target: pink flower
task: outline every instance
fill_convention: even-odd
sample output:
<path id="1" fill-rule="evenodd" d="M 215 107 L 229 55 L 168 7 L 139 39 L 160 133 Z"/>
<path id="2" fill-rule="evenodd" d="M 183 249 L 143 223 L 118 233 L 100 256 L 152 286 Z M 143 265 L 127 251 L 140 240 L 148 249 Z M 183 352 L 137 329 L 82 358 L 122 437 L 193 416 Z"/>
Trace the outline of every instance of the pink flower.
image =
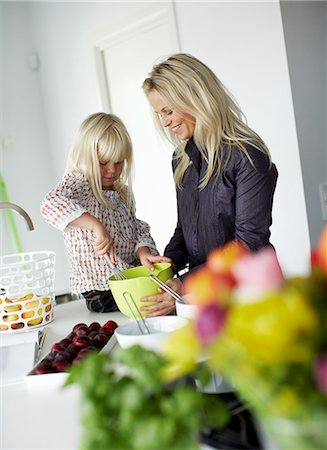
<path id="1" fill-rule="evenodd" d="M 212 303 L 204 306 L 205 307 L 201 308 L 195 322 L 196 332 L 200 340 L 204 344 L 208 344 L 219 334 L 223 327 L 226 319 L 227 313 L 227 309 L 216 303 Z"/>
<path id="2" fill-rule="evenodd" d="M 319 356 L 316 361 L 314 367 L 314 373 L 317 384 L 320 390 L 327 395 L 327 353 L 324 354 Z"/>
<path id="3" fill-rule="evenodd" d="M 274 249 L 270 247 L 266 247 L 257 252 L 253 252 L 243 257 L 236 262 L 233 271 L 235 277 L 240 291 L 252 295 L 262 294 L 263 291 L 278 289 L 282 284 L 284 280 L 283 274 Z"/>

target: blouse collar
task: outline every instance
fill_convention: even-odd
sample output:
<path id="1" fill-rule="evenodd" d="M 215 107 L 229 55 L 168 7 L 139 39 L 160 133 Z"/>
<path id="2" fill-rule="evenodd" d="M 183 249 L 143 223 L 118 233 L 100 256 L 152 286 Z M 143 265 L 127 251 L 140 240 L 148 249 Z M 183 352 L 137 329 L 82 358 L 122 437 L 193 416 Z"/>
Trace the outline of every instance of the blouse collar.
<path id="1" fill-rule="evenodd" d="M 112 204 L 117 205 L 121 202 L 120 197 L 120 193 L 116 191 L 112 190 L 104 190 L 102 191 L 104 195 Z"/>
<path id="2" fill-rule="evenodd" d="M 200 172 L 202 162 L 201 160 L 201 156 L 200 152 L 196 146 L 194 142 L 193 137 L 191 137 L 188 141 L 185 148 L 185 151 L 191 160 L 198 172 L 199 170 Z"/>

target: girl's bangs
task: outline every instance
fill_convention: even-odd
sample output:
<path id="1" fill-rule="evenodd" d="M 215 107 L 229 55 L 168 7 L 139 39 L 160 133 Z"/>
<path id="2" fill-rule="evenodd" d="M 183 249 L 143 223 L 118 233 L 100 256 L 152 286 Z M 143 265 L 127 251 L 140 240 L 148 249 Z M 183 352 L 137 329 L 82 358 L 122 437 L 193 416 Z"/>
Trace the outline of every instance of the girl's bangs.
<path id="1" fill-rule="evenodd" d="M 102 164 L 111 161 L 115 163 L 123 161 L 127 158 L 127 148 L 125 143 L 118 139 L 114 141 L 114 143 L 112 139 L 108 140 L 103 138 L 98 142 L 98 157 Z"/>

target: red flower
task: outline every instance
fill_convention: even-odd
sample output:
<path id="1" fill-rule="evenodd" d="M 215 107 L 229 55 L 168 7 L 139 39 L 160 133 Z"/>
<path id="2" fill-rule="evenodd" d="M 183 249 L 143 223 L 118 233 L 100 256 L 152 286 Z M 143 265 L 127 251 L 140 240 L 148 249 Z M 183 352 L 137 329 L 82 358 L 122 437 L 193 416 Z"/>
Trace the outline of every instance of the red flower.
<path id="1" fill-rule="evenodd" d="M 216 303 L 212 303 L 205 306 L 200 310 L 195 323 L 196 332 L 202 344 L 208 344 L 214 340 L 216 336 L 220 333 L 224 326 L 227 314 L 227 309 Z"/>
<path id="2" fill-rule="evenodd" d="M 314 373 L 317 384 L 320 390 L 327 395 L 327 353 L 320 355 L 317 359 L 314 366 Z"/>

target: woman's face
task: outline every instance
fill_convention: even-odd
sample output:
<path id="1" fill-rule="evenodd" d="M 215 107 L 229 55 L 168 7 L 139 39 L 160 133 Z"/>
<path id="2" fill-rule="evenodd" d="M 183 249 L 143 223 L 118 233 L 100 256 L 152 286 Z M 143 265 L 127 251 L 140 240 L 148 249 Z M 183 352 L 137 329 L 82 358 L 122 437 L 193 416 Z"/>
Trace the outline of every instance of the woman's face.
<path id="1" fill-rule="evenodd" d="M 186 113 L 184 113 L 176 109 L 173 109 L 167 105 L 167 103 L 161 95 L 157 91 L 153 90 L 148 93 L 148 99 L 150 104 L 153 109 L 159 116 L 163 127 L 171 129 L 181 141 L 189 140 L 194 134 L 196 119 L 192 116 Z"/>
<path id="2" fill-rule="evenodd" d="M 118 180 L 121 174 L 123 169 L 124 161 L 117 162 L 115 163 L 111 161 L 110 161 L 106 163 L 100 163 L 100 170 L 102 186 L 103 190 L 111 190 L 113 187 L 114 182 Z"/>

